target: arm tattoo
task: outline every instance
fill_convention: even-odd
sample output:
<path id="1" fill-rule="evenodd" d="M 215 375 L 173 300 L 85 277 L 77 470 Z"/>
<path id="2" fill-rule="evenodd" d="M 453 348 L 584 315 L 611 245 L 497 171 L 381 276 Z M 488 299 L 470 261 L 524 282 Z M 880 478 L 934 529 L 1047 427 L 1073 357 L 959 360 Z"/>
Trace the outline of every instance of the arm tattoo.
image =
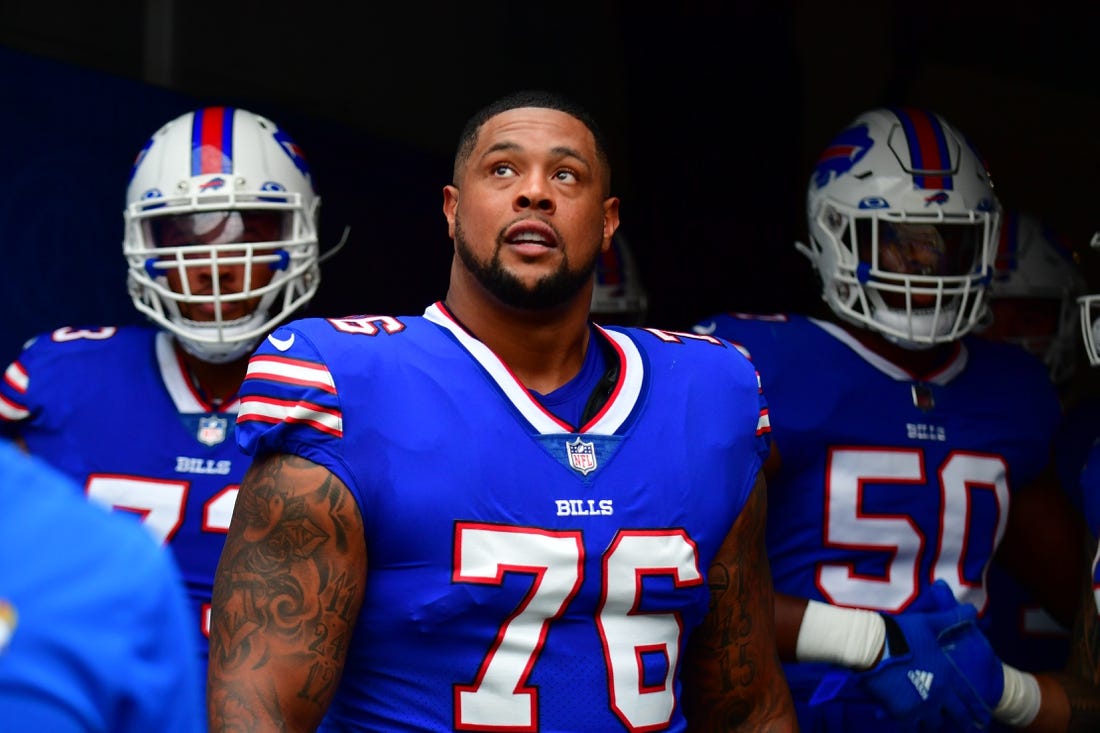
<path id="1" fill-rule="evenodd" d="M 766 488 L 761 477 L 708 573 L 711 601 L 707 617 L 691 638 L 686 656 L 683 687 L 685 712 L 691 730 L 705 731 L 766 730 L 788 730 L 794 719 L 793 706 L 777 655 L 774 630 L 773 589 L 763 541 L 766 516 Z"/>
<path id="2" fill-rule="evenodd" d="M 215 582 L 212 610 L 210 648 L 210 719 L 247 730 L 283 719 L 290 710 L 305 710 L 304 715 L 320 719 L 332 698 L 348 651 L 349 639 L 362 601 L 366 564 L 362 519 L 349 491 L 327 469 L 295 456 L 279 455 L 257 460 L 242 483 Z"/>

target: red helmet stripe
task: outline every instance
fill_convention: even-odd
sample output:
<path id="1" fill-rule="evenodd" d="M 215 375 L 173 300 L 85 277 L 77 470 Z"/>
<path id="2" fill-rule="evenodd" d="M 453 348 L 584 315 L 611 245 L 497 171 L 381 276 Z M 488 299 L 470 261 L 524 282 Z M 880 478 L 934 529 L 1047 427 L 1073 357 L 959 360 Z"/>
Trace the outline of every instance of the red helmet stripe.
<path id="1" fill-rule="evenodd" d="M 928 111 L 914 108 L 904 108 L 894 110 L 906 134 L 915 183 L 919 188 L 930 189 L 951 190 L 953 186 L 951 174 L 951 158 L 943 128 L 936 116 Z"/>
<path id="2" fill-rule="evenodd" d="M 233 152 L 232 147 L 233 122 L 234 112 L 233 108 L 219 107 L 209 107 L 195 111 L 192 133 L 192 175 L 201 175 L 219 173 L 231 173 Z"/>

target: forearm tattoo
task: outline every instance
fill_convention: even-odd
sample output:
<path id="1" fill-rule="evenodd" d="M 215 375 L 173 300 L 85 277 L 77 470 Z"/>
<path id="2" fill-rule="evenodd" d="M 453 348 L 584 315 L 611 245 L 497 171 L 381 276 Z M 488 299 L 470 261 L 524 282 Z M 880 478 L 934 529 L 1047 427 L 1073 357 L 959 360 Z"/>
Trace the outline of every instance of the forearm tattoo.
<path id="1" fill-rule="evenodd" d="M 294 456 L 276 456 L 255 464 L 242 485 L 215 582 L 210 639 L 211 677 L 228 681 L 218 689 L 228 694 L 222 699 L 211 696 L 223 715 L 244 715 L 251 719 L 241 730 L 264 723 L 256 706 L 277 722 L 294 702 L 279 698 L 279 691 L 293 690 L 293 696 L 320 716 L 331 700 L 346 657 L 350 635 L 362 598 L 365 568 L 362 521 L 350 493 L 326 469 Z"/>
<path id="2" fill-rule="evenodd" d="M 711 600 L 707 621 L 693 634 L 688 654 L 691 663 L 685 666 L 684 690 L 685 708 L 691 731 L 771 730 L 767 721 L 777 721 L 777 729 L 786 730 L 785 722 L 793 718 L 790 697 L 778 663 L 772 619 L 774 612 L 770 573 L 762 541 L 766 516 L 766 491 L 759 486 L 752 494 L 736 526 L 733 551 L 722 551 L 711 566 L 708 578 Z"/>

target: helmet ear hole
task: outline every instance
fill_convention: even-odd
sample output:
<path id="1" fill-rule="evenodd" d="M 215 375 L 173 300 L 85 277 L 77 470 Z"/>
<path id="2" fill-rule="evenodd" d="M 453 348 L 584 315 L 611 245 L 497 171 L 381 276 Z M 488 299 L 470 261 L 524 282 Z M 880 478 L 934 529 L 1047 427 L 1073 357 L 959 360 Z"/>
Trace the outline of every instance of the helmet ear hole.
<path id="1" fill-rule="evenodd" d="M 807 190 L 807 215 L 811 245 L 798 248 L 812 260 L 820 278 L 824 299 L 839 318 L 911 347 L 921 348 L 958 339 L 976 326 L 983 316 L 1000 210 L 986 166 L 968 140 L 937 113 L 919 108 L 878 108 L 860 114 L 830 142 L 815 165 Z"/>
<path id="2" fill-rule="evenodd" d="M 309 164 L 297 143 L 271 120 L 243 109 L 228 107 L 204 107 L 184 114 L 162 126 L 138 153 L 127 189 L 123 253 L 128 265 L 128 288 L 136 308 L 157 325 L 174 334 L 186 350 L 204 360 L 215 363 L 236 360 L 249 353 L 264 335 L 310 301 L 319 285 L 318 203 Z M 176 223 L 169 237 L 166 222 Z"/>

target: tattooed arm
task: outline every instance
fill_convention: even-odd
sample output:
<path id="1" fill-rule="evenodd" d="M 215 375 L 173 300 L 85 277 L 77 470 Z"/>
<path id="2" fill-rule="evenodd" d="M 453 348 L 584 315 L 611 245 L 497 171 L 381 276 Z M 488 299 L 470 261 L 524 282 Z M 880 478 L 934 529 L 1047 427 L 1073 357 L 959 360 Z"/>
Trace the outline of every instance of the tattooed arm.
<path id="1" fill-rule="evenodd" d="M 776 652 L 772 582 L 764 541 L 766 514 L 766 486 L 762 471 L 758 476 L 751 495 L 709 570 L 708 579 L 711 591 L 711 608 L 704 622 L 693 634 L 685 657 L 683 687 L 684 707 L 690 731 L 798 731 L 791 696 Z"/>
<path id="2" fill-rule="evenodd" d="M 340 679 L 353 627 L 363 599 L 367 562 L 363 524 L 357 505 L 344 484 L 323 467 L 300 457 L 280 454 L 257 457 L 242 481 L 225 545 L 217 569 L 213 591 L 207 700 L 210 731 L 313 731 L 329 706 Z"/>

